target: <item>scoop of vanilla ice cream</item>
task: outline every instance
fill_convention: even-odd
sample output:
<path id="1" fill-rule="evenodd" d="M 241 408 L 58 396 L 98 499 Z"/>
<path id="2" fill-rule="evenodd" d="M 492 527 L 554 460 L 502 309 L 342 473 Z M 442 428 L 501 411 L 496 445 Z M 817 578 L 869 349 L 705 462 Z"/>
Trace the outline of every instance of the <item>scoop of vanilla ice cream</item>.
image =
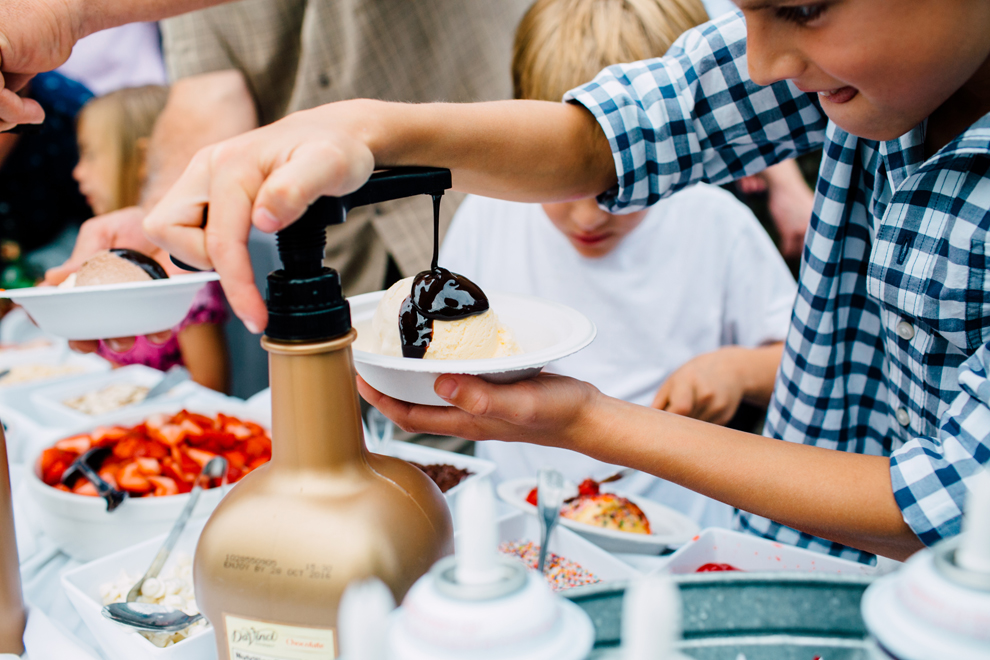
<path id="1" fill-rule="evenodd" d="M 431 343 L 423 359 L 449 360 L 454 359 L 478 359 L 516 355 L 522 352 L 511 330 L 500 322 L 492 308 L 483 313 L 452 321 L 434 321 Z M 414 277 L 401 280 L 388 289 L 379 303 L 372 321 L 372 333 L 380 343 L 380 354 L 402 357 L 402 350 L 399 329 L 399 314 L 402 303 L 411 292 Z"/>

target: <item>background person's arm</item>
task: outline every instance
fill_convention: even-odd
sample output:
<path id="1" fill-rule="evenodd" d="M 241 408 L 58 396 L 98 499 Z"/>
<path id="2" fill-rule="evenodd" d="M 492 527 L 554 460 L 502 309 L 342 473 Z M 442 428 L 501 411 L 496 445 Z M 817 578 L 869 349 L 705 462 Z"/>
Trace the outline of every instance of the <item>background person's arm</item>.
<path id="1" fill-rule="evenodd" d="M 35 101 L 22 99 L 16 94 L 33 75 L 54 69 L 67 60 L 75 43 L 85 36 L 104 29 L 138 21 L 153 21 L 221 3 L 228 0 L 4 0 L 0 5 L 0 132 L 22 123 L 40 123 L 45 115 Z"/>
<path id="2" fill-rule="evenodd" d="M 437 380 L 436 391 L 454 407 L 420 406 L 397 401 L 379 393 L 359 378 L 360 395 L 407 431 L 454 435 L 474 440 L 493 439 L 566 447 L 605 462 L 639 469 L 735 507 L 757 514 L 807 533 L 895 559 L 904 559 L 924 546 L 905 521 L 893 495 L 889 458 L 856 454 L 787 442 L 745 433 L 606 397 L 587 383 L 549 374 L 511 385 L 493 385 L 473 376 L 444 376 Z"/>

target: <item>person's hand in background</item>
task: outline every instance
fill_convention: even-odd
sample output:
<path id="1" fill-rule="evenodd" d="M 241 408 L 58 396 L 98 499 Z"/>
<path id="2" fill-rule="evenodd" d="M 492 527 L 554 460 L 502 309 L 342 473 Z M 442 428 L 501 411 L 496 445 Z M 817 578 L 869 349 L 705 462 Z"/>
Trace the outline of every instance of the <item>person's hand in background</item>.
<path id="1" fill-rule="evenodd" d="M 676 414 L 724 426 L 731 420 L 743 399 L 764 407 L 769 401 L 781 355 L 783 343 L 776 343 L 771 345 L 754 349 L 735 346 L 726 346 L 712 352 L 700 355 L 688 361 L 670 375 L 657 392 L 652 407 Z"/>
<path id="2" fill-rule="evenodd" d="M 98 252 L 113 248 L 129 248 L 147 255 L 152 255 L 160 249 L 144 235 L 142 223 L 146 214 L 140 207 L 135 206 L 122 209 L 92 218 L 82 224 L 72 252 L 69 259 L 61 265 L 46 271 L 44 281 L 46 285 L 59 285 L 88 259 Z"/>

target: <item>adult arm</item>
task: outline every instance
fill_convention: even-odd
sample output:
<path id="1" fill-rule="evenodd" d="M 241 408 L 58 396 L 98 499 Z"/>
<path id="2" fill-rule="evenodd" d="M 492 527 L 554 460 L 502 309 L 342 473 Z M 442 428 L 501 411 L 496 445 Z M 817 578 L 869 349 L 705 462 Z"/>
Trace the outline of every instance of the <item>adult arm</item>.
<path id="1" fill-rule="evenodd" d="M 765 516 L 788 526 L 876 554 L 903 559 L 922 547 L 922 543 L 905 522 L 892 490 L 889 459 L 818 448 L 749 434 L 606 397 L 589 384 L 550 374 L 511 385 L 493 385 L 473 376 L 447 376 L 438 379 L 435 391 L 454 406 L 446 408 L 408 404 L 385 396 L 358 379 L 362 396 L 407 431 L 458 435 L 470 439 L 495 439 L 565 447 L 603 461 L 639 469 L 741 509 Z"/>
<path id="2" fill-rule="evenodd" d="M 104 29 L 138 21 L 153 21 L 217 4 L 226 0 L 5 0 L 0 5 L 0 132 L 21 123 L 40 123 L 45 116 L 37 102 L 20 98 L 16 94 L 33 75 L 54 69 L 67 60 L 75 43 L 85 36 Z"/>
<path id="3" fill-rule="evenodd" d="M 245 244 L 250 222 L 263 231 L 275 231 L 296 220 L 319 195 L 342 195 L 357 189 L 376 167 L 408 164 L 449 167 L 458 190 L 520 201 L 556 201 L 606 193 L 599 199 L 615 210 L 641 208 L 697 181 L 719 182 L 759 171 L 773 163 L 820 146 L 826 122 L 815 99 L 784 82 L 761 88 L 748 79 L 745 51 L 745 24 L 737 16 L 687 33 L 666 58 L 610 68 L 573 95 L 574 104 L 521 101 L 474 104 L 392 104 L 361 100 L 338 103 L 299 113 L 258 131 L 199 153 L 179 183 L 149 217 L 145 227 L 154 240 L 188 263 L 220 272 L 232 308 L 249 326 L 261 331 L 268 321 L 264 306 L 249 274 Z M 205 231 L 198 229 L 203 206 L 208 199 L 211 214 Z"/>

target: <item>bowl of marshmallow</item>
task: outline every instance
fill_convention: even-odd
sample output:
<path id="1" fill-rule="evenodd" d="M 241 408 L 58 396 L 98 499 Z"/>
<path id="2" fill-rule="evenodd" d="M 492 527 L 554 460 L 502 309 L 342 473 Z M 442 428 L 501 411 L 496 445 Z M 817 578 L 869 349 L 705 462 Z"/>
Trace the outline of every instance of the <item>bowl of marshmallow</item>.
<path id="1" fill-rule="evenodd" d="M 451 373 L 477 375 L 491 382 L 510 383 L 535 376 L 549 363 L 575 353 L 590 344 L 597 334 L 594 324 L 580 312 L 564 305 L 530 296 L 496 293 L 486 294 L 466 278 L 438 268 L 399 281 L 386 291 L 378 291 L 350 298 L 352 322 L 359 335 L 353 346 L 356 370 L 372 387 L 394 398 L 411 403 L 442 406 L 449 405 L 434 393 L 434 384 L 438 375 Z"/>

